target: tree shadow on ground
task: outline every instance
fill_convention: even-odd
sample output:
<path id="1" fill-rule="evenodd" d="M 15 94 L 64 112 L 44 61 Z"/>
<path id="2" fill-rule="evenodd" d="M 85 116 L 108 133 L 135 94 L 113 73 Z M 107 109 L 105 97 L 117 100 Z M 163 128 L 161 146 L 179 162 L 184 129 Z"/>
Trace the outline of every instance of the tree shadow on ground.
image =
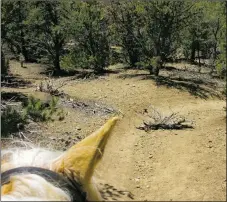
<path id="1" fill-rule="evenodd" d="M 170 78 L 162 76 L 155 77 L 150 75 L 151 76 L 148 76 L 144 79 L 151 79 L 155 81 L 157 86 L 165 86 L 169 88 L 175 88 L 181 90 L 187 91 L 192 95 L 203 99 L 207 99 L 209 96 L 214 97 L 221 98 L 221 97 L 218 92 L 216 92 L 212 89 L 213 87 L 211 82 L 210 85 L 199 79 L 194 79 L 176 78 Z M 200 86 L 203 84 L 205 86 Z"/>
<path id="2" fill-rule="evenodd" d="M 1 100 L 4 101 L 18 102 L 22 102 L 24 105 L 27 104 L 28 100 L 28 98 L 25 94 L 18 92 L 8 92 L 2 91 L 1 94 Z"/>
<path id="3" fill-rule="evenodd" d="M 164 66 L 163 68 L 162 66 L 162 71 L 165 71 L 173 73 L 185 73 L 191 75 L 196 76 L 200 75 L 209 77 L 210 79 L 211 77 L 211 76 L 204 72 L 204 73 L 198 70 L 203 68 L 206 66 L 196 67 L 198 66 L 194 67 L 186 67 L 181 69 L 171 66 Z"/>
<path id="4" fill-rule="evenodd" d="M 2 77 L 1 81 L 1 85 L 2 87 L 17 88 L 25 88 L 31 86 L 32 86 L 32 82 L 18 77 L 19 76 L 6 76 Z"/>
<path id="5" fill-rule="evenodd" d="M 221 98 L 220 94 L 216 91 L 215 90 L 215 83 L 210 81 L 208 81 L 198 78 L 183 78 L 179 76 L 178 77 L 162 76 L 156 76 L 148 74 L 121 74 L 123 75 L 119 75 L 119 78 L 125 79 L 126 78 L 139 78 L 142 80 L 151 80 L 155 81 L 156 85 L 159 86 L 165 86 L 169 88 L 174 88 L 185 91 L 189 92 L 191 95 L 204 99 L 208 99 L 209 96 L 219 98 Z"/>
<path id="6" fill-rule="evenodd" d="M 104 184 L 100 183 L 100 188 L 101 188 L 100 192 L 102 197 L 103 197 L 104 200 L 111 201 L 115 201 L 130 200 L 134 199 L 134 198 L 131 192 L 120 190 L 111 185 L 110 185 L 106 183 Z"/>
<path id="7" fill-rule="evenodd" d="M 121 79 L 132 78 L 136 78 L 141 77 L 139 78 L 143 79 L 149 75 L 150 74 L 141 73 L 143 74 L 140 73 L 136 73 L 138 74 L 121 74 L 117 77 Z"/>
<path id="8" fill-rule="evenodd" d="M 44 71 L 40 72 L 41 75 L 44 75 L 54 77 L 65 77 L 74 76 L 80 72 L 76 70 L 69 70 L 65 71 L 67 70 L 53 71 L 53 69 L 52 68 L 48 68 Z"/>
<path id="9" fill-rule="evenodd" d="M 79 70 L 67 70 L 53 71 L 53 69 L 49 68 L 47 68 L 46 71 L 41 72 L 40 74 L 53 77 L 66 77 L 75 76 L 75 78 L 86 78 L 90 76 L 91 75 L 95 75 L 96 77 L 105 75 L 110 74 L 117 74 L 121 71 L 119 70 L 113 70 L 105 69 L 102 71 L 98 72 L 98 73 L 94 71 L 89 69 Z"/>

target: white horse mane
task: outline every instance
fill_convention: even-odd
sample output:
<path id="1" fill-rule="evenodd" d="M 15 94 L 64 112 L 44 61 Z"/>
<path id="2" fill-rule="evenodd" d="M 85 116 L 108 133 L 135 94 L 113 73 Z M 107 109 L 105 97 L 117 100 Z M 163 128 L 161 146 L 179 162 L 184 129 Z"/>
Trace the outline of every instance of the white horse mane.
<path id="1" fill-rule="evenodd" d="M 82 185 L 81 192 L 86 192 L 87 196 L 87 200 L 94 201 L 103 200 L 94 180 L 93 175 L 95 171 L 95 167 L 97 163 L 102 155 L 109 133 L 119 118 L 114 117 L 109 120 L 98 130 L 87 137 L 77 144 L 73 146 L 66 151 L 58 151 L 35 146 L 33 144 L 24 142 L 19 142 L 22 146 L 15 146 L 8 149 L 3 149 L 1 152 L 1 173 L 15 168 L 24 167 L 34 167 L 43 168 L 61 175 L 72 180 L 77 181 Z M 37 174 L 24 172 L 11 175 L 8 182 L 3 185 L 1 189 L 2 195 L 1 201 L 71 201 L 72 199 L 70 194 L 70 190 L 63 190 L 60 184 L 48 182 L 45 178 Z"/>

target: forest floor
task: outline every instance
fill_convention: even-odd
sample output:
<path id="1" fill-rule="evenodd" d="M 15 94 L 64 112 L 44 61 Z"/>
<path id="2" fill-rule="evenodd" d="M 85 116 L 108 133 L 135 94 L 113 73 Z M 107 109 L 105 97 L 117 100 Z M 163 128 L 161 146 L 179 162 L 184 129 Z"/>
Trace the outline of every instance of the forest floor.
<path id="1" fill-rule="evenodd" d="M 107 200 L 174 201 L 226 201 L 226 104 L 225 99 L 221 92 L 225 84 L 222 80 L 209 76 L 207 68 L 203 68 L 199 73 L 195 66 L 184 63 L 166 64 L 166 68 L 162 69 L 158 78 L 151 76 L 144 70 L 134 70 L 124 69 L 121 64 L 110 67 L 111 71 L 102 76 L 87 78 L 80 78 L 76 76 L 55 78 L 54 83 L 65 81 L 66 85 L 61 88 L 75 103 L 79 103 L 76 107 L 66 100 L 61 100 L 61 106 L 67 114 L 62 122 L 57 120 L 39 124 L 31 123 L 25 134 L 33 143 L 45 147 L 64 150 L 99 128 L 108 119 L 116 113 L 120 114 L 121 118 L 117 124 L 107 144 L 103 158 L 96 170 L 95 174 L 103 196 Z M 50 99 L 48 94 L 35 91 L 37 85 L 47 77 L 41 72 L 46 70 L 37 64 L 25 63 L 26 68 L 21 68 L 18 62 L 10 60 L 11 72 L 16 78 L 18 85 L 2 85 L 2 91 L 9 95 L 33 95 L 41 99 Z M 165 114 L 177 112 L 193 123 L 193 128 L 180 130 L 156 130 L 148 132 L 136 129 L 146 118 L 144 111 L 149 110 L 153 107 Z M 8 147 L 11 143 L 11 139 L 2 139 L 2 148 Z"/>

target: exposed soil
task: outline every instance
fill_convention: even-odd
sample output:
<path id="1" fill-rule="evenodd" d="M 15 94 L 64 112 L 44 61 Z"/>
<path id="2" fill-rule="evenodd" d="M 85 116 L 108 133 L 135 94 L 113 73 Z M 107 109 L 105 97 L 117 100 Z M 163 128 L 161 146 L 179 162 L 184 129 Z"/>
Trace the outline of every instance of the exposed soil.
<path id="1" fill-rule="evenodd" d="M 107 119 L 116 114 L 121 117 L 109 140 L 102 160 L 96 170 L 96 177 L 105 200 L 123 200 L 174 201 L 178 200 L 183 201 L 226 201 L 226 121 L 225 100 L 220 92 L 223 88 L 224 82 L 207 74 L 204 67 L 200 73 L 196 71 L 185 69 L 183 64 L 171 64 L 172 71 L 168 68 L 161 70 L 159 78 L 150 76 L 146 70 L 124 70 L 119 66 L 110 67 L 113 71 L 97 78 L 91 79 L 65 78 L 56 78 L 56 83 L 68 79 L 67 84 L 60 89 L 70 97 L 62 101 L 61 106 L 67 114 L 63 121 L 57 120 L 43 124 L 30 123 L 29 127 L 30 133 L 25 131 L 26 135 L 33 143 L 57 149 L 67 149 L 73 144 L 100 127 Z M 143 111 L 151 106 L 165 113 L 176 112 L 193 122 L 193 128 L 181 130 L 158 130 L 147 132 L 137 129 L 145 118 Z M 38 64 L 26 64 L 26 68 L 20 68 L 19 63 L 11 61 L 11 72 L 19 78 L 31 82 L 21 88 L 3 87 L 1 91 L 22 93 L 27 95 L 31 94 L 43 100 L 49 99 L 49 95 L 35 91 L 37 84 L 46 77 L 38 72 Z M 10 144 L 10 140 L 2 140 L 2 148 L 6 147 Z"/>

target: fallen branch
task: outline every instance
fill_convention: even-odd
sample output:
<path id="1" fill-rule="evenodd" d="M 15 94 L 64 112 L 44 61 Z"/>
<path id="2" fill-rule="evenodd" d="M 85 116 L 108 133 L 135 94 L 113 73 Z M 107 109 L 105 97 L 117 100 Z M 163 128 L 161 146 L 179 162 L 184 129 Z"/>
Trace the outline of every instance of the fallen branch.
<path id="1" fill-rule="evenodd" d="M 192 126 L 188 125 L 181 124 L 179 123 L 167 125 L 165 124 L 150 124 L 144 123 L 144 126 L 136 127 L 138 129 L 143 130 L 147 132 L 151 130 L 156 130 L 160 129 L 167 130 L 179 130 L 189 128 L 193 128 Z"/>
<path id="2" fill-rule="evenodd" d="M 186 119 L 184 117 L 176 115 L 179 113 L 173 113 L 168 116 L 163 116 L 160 112 L 153 108 L 153 112 L 150 114 L 147 113 L 147 117 L 148 116 L 150 120 L 147 122 L 143 121 L 143 126 L 135 127 L 138 129 L 143 130 L 147 132 L 151 130 L 156 130 L 160 129 L 167 130 L 179 130 L 188 128 L 192 128 L 194 127 L 185 123 L 187 122 Z"/>

